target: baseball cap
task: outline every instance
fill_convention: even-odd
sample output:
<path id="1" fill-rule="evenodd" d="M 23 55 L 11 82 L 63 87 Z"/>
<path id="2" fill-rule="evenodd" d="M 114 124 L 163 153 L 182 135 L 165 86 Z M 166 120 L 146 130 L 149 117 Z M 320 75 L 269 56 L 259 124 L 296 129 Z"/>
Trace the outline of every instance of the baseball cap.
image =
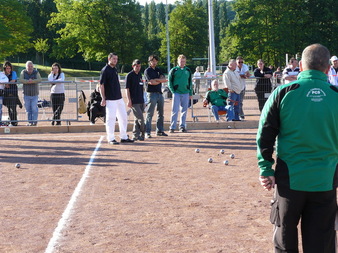
<path id="1" fill-rule="evenodd" d="M 139 64 L 141 64 L 140 60 L 136 59 L 132 62 L 132 66 Z"/>
<path id="2" fill-rule="evenodd" d="M 332 63 L 337 60 L 338 60 L 338 57 L 336 56 L 332 56 L 331 59 L 330 59 Z"/>

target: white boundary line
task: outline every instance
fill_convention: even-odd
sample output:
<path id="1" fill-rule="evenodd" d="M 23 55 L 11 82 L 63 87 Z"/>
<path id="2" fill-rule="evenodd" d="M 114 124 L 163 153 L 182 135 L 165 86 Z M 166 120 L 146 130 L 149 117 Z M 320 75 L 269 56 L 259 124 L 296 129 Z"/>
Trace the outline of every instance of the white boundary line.
<path id="1" fill-rule="evenodd" d="M 85 181 L 88 176 L 91 169 L 91 166 L 93 162 L 97 152 L 101 145 L 104 136 L 101 136 L 93 153 L 92 154 L 88 164 L 77 186 L 74 191 L 66 208 L 63 213 L 61 218 L 58 223 L 58 225 L 54 231 L 53 233 L 53 237 L 51 238 L 45 251 L 45 253 L 52 253 L 54 250 L 60 237 L 61 237 L 61 232 L 69 220 L 70 218 L 71 212 L 81 191 L 83 185 L 84 185 Z"/>

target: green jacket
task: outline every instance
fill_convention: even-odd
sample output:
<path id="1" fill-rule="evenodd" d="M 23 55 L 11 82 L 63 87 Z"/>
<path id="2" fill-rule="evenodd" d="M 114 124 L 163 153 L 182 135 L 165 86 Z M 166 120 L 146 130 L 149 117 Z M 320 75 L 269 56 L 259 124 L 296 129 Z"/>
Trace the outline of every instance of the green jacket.
<path id="1" fill-rule="evenodd" d="M 275 176 L 276 184 L 286 186 L 293 190 L 306 191 L 312 192 L 319 191 L 328 191 L 336 188 L 336 175 L 338 163 L 338 88 L 327 83 L 327 76 L 322 72 L 314 70 L 307 70 L 300 73 L 297 80 L 288 84 L 280 86 L 273 92 L 266 103 L 262 112 L 257 135 L 257 151 L 258 163 L 260 170 L 260 175 L 265 176 Z M 276 139 L 276 154 L 277 162 L 275 170 L 271 169 L 274 162 L 273 156 L 274 146 Z"/>
<path id="2" fill-rule="evenodd" d="M 207 101 L 213 105 L 218 106 L 225 106 L 227 105 L 227 101 L 225 100 L 229 97 L 228 96 L 227 92 L 222 89 L 218 89 L 217 91 L 213 90 L 207 92 L 206 97 Z"/>
<path id="3" fill-rule="evenodd" d="M 182 70 L 178 65 L 170 70 L 168 78 L 169 84 L 169 88 L 172 93 L 186 94 L 189 93 L 190 97 L 193 93 L 192 92 L 192 75 L 190 69 L 185 66 Z"/>

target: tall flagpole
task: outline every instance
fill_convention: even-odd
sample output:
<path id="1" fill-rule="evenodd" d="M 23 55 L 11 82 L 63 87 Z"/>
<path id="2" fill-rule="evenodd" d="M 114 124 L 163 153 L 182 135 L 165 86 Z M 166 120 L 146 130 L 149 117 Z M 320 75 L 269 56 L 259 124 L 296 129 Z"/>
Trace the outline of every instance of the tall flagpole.
<path id="1" fill-rule="evenodd" d="M 216 77 L 216 68 L 215 51 L 214 32 L 213 13 L 213 5 L 212 1 L 214 0 L 208 0 L 208 5 L 209 23 L 209 62 L 211 71 L 214 77 Z"/>
<path id="2" fill-rule="evenodd" d="M 169 36 L 168 19 L 168 10 L 169 6 L 168 5 L 168 1 L 166 0 L 166 31 L 167 47 L 167 65 L 168 75 L 170 71 L 170 45 Z"/>

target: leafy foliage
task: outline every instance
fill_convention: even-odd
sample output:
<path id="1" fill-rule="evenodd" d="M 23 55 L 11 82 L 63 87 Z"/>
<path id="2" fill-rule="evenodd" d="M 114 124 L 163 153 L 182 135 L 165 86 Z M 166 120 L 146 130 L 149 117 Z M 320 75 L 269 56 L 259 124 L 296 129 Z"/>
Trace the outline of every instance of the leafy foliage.
<path id="1" fill-rule="evenodd" d="M 337 31 L 337 6 L 334 12 L 332 8 L 334 5 L 333 1 L 293 0 L 294 1 L 281 0 L 273 1 L 273 5 L 269 0 L 238 0 L 234 2 L 233 7 L 236 12 L 235 20 L 224 31 L 224 36 L 221 43 L 221 58 L 225 60 L 241 55 L 245 57 L 247 61 L 254 63 L 260 58 L 273 65 L 283 65 L 286 52 L 291 56 L 299 55 L 306 46 L 312 43 L 321 43 L 332 49 L 333 48 L 337 49 L 337 46 L 331 43 L 335 31 Z"/>
<path id="2" fill-rule="evenodd" d="M 170 53 L 171 59 L 176 59 L 178 55 L 183 54 L 188 58 L 200 56 L 204 56 L 207 51 L 208 45 L 208 31 L 207 18 L 206 13 L 204 8 L 192 3 L 192 0 L 187 0 L 183 3 L 178 3 L 175 9 L 171 12 L 170 17 L 169 25 L 170 43 Z M 165 36 L 165 30 L 161 34 L 162 42 L 160 50 L 162 55 L 166 55 L 167 46 L 166 46 L 167 40 Z"/>
<path id="3" fill-rule="evenodd" d="M 1 4 L 0 13 L 0 57 L 4 58 L 25 51 L 32 46 L 29 42 L 30 36 L 33 30 L 32 23 L 21 1 L 15 0 L 2 0 Z"/>
<path id="4" fill-rule="evenodd" d="M 56 32 L 61 36 L 56 39 L 58 45 L 54 49 L 56 57 L 73 57 L 78 52 L 82 53 L 85 60 L 89 61 L 105 59 L 109 53 L 113 51 L 119 54 L 121 63 L 131 62 L 133 58 L 137 58 L 140 54 L 141 44 L 144 38 L 143 33 L 143 28 L 141 20 L 141 13 L 139 4 L 132 0 L 55 0 L 58 12 L 53 14 L 49 24 L 50 27 L 57 25 L 64 26 Z"/>

